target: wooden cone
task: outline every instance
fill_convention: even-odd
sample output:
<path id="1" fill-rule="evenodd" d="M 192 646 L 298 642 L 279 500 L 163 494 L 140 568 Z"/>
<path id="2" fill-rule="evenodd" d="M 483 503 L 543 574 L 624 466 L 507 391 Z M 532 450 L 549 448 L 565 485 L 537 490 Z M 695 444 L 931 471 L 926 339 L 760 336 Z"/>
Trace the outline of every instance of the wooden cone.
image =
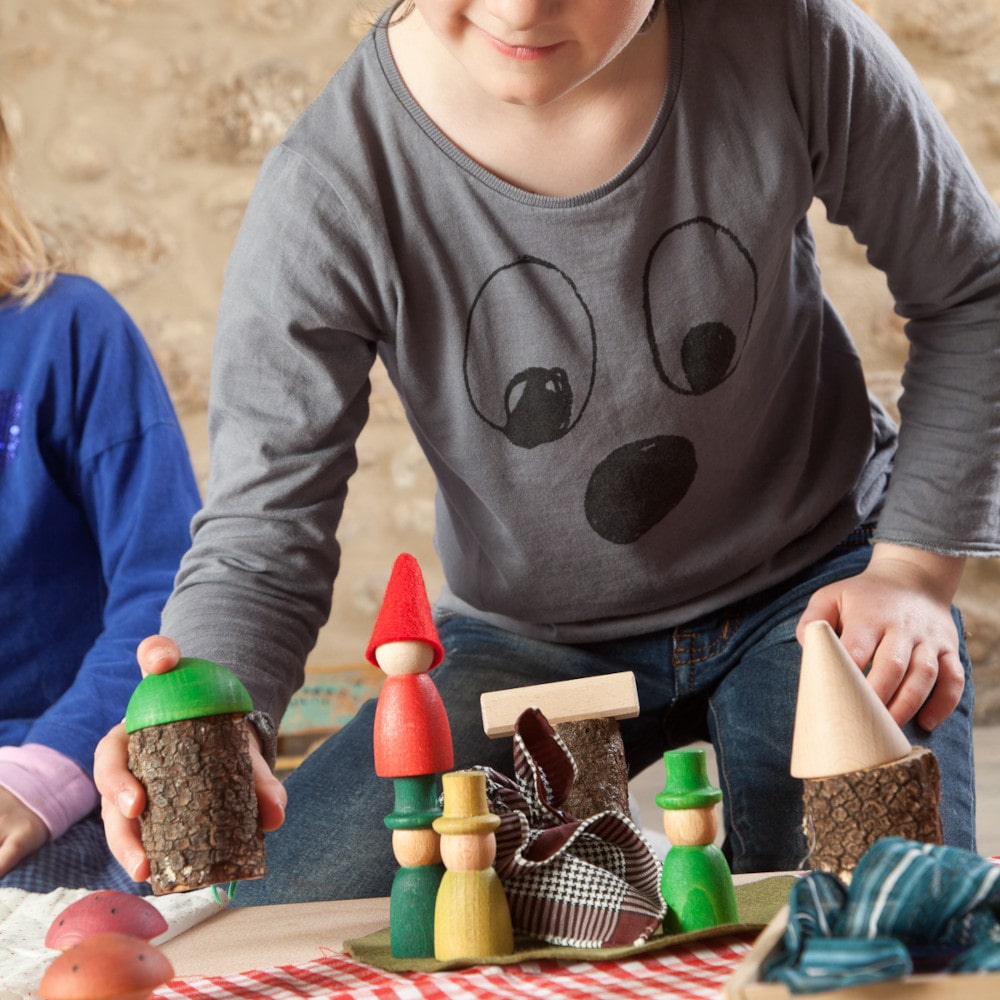
<path id="1" fill-rule="evenodd" d="M 147 805 L 140 817 L 141 836 L 151 864 L 150 882 L 155 896 L 231 881 L 261 877 L 266 873 L 263 836 L 259 821 L 245 719 L 238 713 L 181 720 L 136 730 L 129 735 L 129 768 L 146 789 Z"/>
<path id="2" fill-rule="evenodd" d="M 803 826 L 809 848 L 809 867 L 834 874 L 847 883 L 864 852 L 878 839 L 894 835 L 929 843 L 941 843 L 939 769 L 932 751 L 913 747 L 825 620 L 808 624 L 804 639 L 791 762 L 791 775 L 803 779 Z"/>
<path id="3" fill-rule="evenodd" d="M 900 760 L 910 754 L 910 743 L 857 666 L 849 656 L 828 622 L 816 620 L 805 628 L 790 769 L 793 777 L 814 779 L 844 774 Z"/>

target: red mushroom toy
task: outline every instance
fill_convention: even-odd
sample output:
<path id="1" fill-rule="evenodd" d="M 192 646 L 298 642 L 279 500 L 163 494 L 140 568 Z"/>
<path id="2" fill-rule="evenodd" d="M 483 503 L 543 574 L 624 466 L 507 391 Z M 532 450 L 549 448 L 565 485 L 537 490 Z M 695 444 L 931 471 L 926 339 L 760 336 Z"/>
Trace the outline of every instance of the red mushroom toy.
<path id="1" fill-rule="evenodd" d="M 169 925 L 158 909 L 144 898 L 116 890 L 97 890 L 73 902 L 58 915 L 49 928 L 44 942 L 46 947 L 63 951 L 98 933 L 117 932 L 148 941 L 166 932 Z"/>
<path id="2" fill-rule="evenodd" d="M 56 957 L 47 968 L 38 987 L 38 993 L 42 1000 L 146 1000 L 156 988 L 174 977 L 173 968 L 164 954 L 154 946 L 136 937 L 113 932 L 92 935 Z"/>

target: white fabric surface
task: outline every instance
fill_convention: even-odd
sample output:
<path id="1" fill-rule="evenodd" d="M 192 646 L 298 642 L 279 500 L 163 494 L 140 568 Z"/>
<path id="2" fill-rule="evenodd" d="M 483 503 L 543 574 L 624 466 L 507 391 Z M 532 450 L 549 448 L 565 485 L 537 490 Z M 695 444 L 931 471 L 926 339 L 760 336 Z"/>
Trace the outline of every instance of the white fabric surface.
<path id="1" fill-rule="evenodd" d="M 44 939 L 51 924 L 66 906 L 89 894 L 89 889 L 62 889 L 46 894 L 31 893 L 20 889 L 0 888 L 0 1000 L 33 1000 L 38 996 L 37 987 L 47 965 L 59 953 L 44 946 Z M 158 897 L 145 897 L 162 913 L 168 924 L 168 930 L 153 940 L 153 944 L 161 944 L 225 908 L 228 902 L 221 888 L 217 900 L 210 887 L 192 892 Z"/>

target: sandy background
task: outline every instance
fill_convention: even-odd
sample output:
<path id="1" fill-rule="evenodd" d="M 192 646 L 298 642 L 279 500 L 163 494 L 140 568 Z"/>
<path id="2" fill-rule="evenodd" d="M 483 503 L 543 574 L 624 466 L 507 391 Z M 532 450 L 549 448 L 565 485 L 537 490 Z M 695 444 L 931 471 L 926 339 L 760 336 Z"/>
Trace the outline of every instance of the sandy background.
<path id="1" fill-rule="evenodd" d="M 114 292 L 145 331 L 172 392 L 202 484 L 207 472 L 206 397 L 215 312 L 226 260 L 262 156 L 336 69 L 383 4 L 341 0 L 0 0 L 0 102 L 19 147 L 21 187 L 36 215 L 62 233 L 81 270 Z M 381 369 L 375 375 L 371 420 L 359 444 L 360 469 L 353 482 L 340 536 L 344 551 L 343 573 L 335 589 L 333 614 L 309 662 L 313 667 L 360 663 L 392 561 L 398 551 L 412 551 L 421 562 L 432 595 L 442 579 L 433 550 L 432 480 Z M 994 196 L 1000 199 L 1000 0 L 868 0 L 861 5 L 888 31 L 915 66 Z M 832 229 L 814 212 L 828 290 L 856 335 L 872 388 L 892 406 L 907 345 L 881 275 L 872 271 L 848 232 Z M 971 565 L 961 594 L 977 673 L 979 721 L 1000 721 L 1000 563 L 993 559 Z"/>

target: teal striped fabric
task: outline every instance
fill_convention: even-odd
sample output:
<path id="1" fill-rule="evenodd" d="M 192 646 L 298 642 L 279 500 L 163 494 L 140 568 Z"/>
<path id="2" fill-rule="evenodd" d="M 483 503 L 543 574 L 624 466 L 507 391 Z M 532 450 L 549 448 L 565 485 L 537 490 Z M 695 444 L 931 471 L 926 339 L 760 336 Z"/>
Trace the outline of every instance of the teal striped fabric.
<path id="1" fill-rule="evenodd" d="M 888 837 L 875 843 L 859 862 L 848 888 L 830 874 L 814 871 L 795 884 L 789 900 L 790 915 L 781 948 L 764 969 L 765 980 L 783 982 L 792 993 L 810 993 L 898 978 L 914 971 L 978 972 L 1000 970 L 1000 868 L 969 851 Z"/>

